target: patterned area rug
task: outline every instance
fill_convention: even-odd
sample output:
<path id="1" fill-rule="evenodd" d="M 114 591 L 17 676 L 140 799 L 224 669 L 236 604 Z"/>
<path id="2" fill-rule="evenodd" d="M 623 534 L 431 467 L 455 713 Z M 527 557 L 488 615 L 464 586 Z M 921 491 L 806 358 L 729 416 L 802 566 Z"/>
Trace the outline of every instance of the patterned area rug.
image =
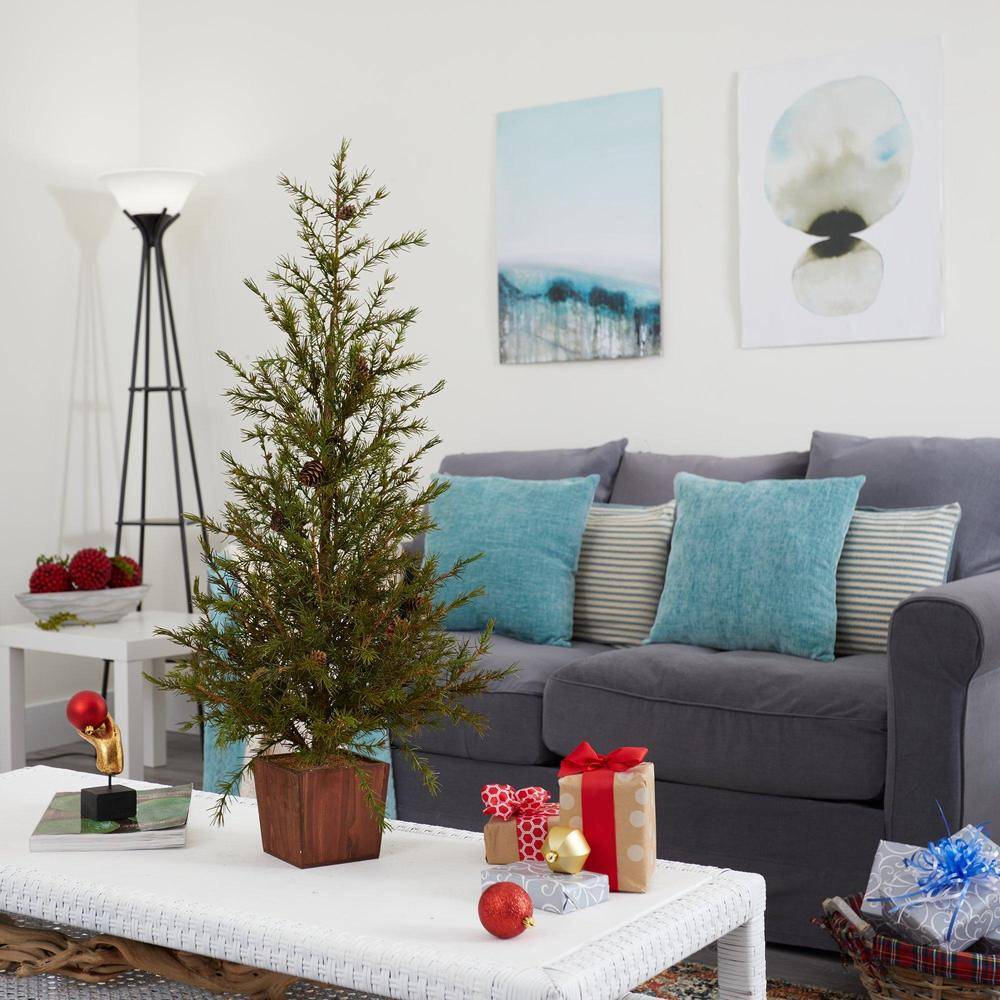
<path id="1" fill-rule="evenodd" d="M 58 976 L 43 975 L 26 979 L 17 979 L 0 973 L 0 1000 L 237 1000 L 234 994 L 217 995 L 140 973 L 128 973 L 109 983 L 96 985 L 74 982 Z M 683 963 L 657 976 L 639 988 L 637 992 L 668 1000 L 714 1000 L 719 995 L 715 969 L 700 964 Z M 768 980 L 767 1000 L 858 1000 L 848 994 L 793 985 L 779 980 Z M 350 990 L 302 984 L 288 990 L 287 1000 L 378 1000 L 369 994 L 363 994 Z"/>
<path id="2" fill-rule="evenodd" d="M 660 974 L 640 987 L 636 992 L 668 1000 L 714 1000 L 718 994 L 718 984 L 715 968 L 695 963 L 682 963 Z M 781 980 L 769 979 L 767 985 L 767 1000 L 858 1000 L 854 996 L 845 993 L 795 985 Z"/>

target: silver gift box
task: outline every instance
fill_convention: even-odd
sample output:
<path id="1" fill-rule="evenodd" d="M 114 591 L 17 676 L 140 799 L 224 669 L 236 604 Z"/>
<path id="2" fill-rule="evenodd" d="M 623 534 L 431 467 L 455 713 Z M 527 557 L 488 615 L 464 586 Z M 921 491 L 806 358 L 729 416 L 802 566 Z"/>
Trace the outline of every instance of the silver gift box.
<path id="1" fill-rule="evenodd" d="M 959 898 L 959 893 L 946 892 L 937 896 L 906 901 L 900 909 L 892 902 L 884 901 L 887 897 L 898 899 L 920 889 L 918 881 L 925 872 L 907 865 L 904 861 L 923 849 L 912 845 L 881 841 L 875 857 L 860 913 L 878 930 L 887 932 L 914 944 L 935 946 L 950 952 L 964 951 L 983 938 L 1000 934 L 1000 878 L 989 877 L 972 880 L 965 898 L 961 901 L 950 940 L 947 932 Z M 1000 848 L 971 824 L 952 836 L 961 839 L 982 838 L 986 856 L 1000 858 Z"/>
<path id="2" fill-rule="evenodd" d="M 513 882 L 527 891 L 536 910 L 560 914 L 581 909 L 609 900 L 609 883 L 607 875 L 585 871 L 575 875 L 557 874 L 552 872 L 543 861 L 520 861 L 511 864 L 486 866 L 481 872 L 481 891 L 491 884 L 502 882 Z"/>

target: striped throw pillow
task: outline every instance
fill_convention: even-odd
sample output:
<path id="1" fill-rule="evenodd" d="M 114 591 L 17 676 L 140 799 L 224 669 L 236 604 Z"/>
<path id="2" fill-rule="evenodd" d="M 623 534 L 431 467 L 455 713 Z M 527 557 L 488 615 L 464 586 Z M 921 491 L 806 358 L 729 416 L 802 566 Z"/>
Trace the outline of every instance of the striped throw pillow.
<path id="1" fill-rule="evenodd" d="M 591 505 L 583 537 L 576 579 L 574 611 L 574 639 L 618 645 L 638 645 L 646 639 L 655 619 L 662 590 L 676 507 L 675 500 L 665 504 L 646 507 L 599 504 Z"/>
<path id="2" fill-rule="evenodd" d="M 837 570 L 837 655 L 886 651 L 890 618 L 897 605 L 907 597 L 925 588 L 939 585 L 946 581 L 955 532 L 961 515 L 959 503 L 939 507 L 895 510 L 857 509 L 852 517 Z"/>

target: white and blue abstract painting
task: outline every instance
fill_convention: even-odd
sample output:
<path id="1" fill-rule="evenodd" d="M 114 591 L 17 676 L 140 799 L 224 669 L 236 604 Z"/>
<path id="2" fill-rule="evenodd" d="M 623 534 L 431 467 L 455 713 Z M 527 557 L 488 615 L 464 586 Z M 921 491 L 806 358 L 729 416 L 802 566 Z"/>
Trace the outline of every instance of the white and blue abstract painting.
<path id="1" fill-rule="evenodd" d="M 500 361 L 505 364 L 644 357 L 660 353 L 661 185 L 661 90 L 651 89 L 501 113 L 497 119 L 496 211 Z"/>
<path id="2" fill-rule="evenodd" d="M 741 283 L 744 346 L 760 346 L 933 336 L 941 333 L 940 130 L 940 45 L 934 41 L 742 73 L 740 81 Z"/>

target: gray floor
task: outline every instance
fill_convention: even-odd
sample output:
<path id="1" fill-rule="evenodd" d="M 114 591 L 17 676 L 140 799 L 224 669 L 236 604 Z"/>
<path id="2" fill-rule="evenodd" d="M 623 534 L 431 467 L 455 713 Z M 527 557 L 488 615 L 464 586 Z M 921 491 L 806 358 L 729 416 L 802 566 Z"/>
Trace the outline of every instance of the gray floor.
<path id="1" fill-rule="evenodd" d="M 837 954 L 772 945 L 767 948 L 767 966 L 769 978 L 787 980 L 796 984 L 864 996 L 856 973 L 851 969 L 844 969 Z M 200 740 L 196 734 L 168 733 L 168 764 L 162 767 L 146 769 L 146 780 L 169 784 L 176 784 L 193 781 L 197 788 L 200 784 L 201 770 Z M 82 743 L 71 743 L 30 755 L 29 763 L 48 763 L 54 766 L 89 771 L 93 770 L 93 752 Z M 710 965 L 715 965 L 714 949 L 707 949 L 691 958 Z"/>

